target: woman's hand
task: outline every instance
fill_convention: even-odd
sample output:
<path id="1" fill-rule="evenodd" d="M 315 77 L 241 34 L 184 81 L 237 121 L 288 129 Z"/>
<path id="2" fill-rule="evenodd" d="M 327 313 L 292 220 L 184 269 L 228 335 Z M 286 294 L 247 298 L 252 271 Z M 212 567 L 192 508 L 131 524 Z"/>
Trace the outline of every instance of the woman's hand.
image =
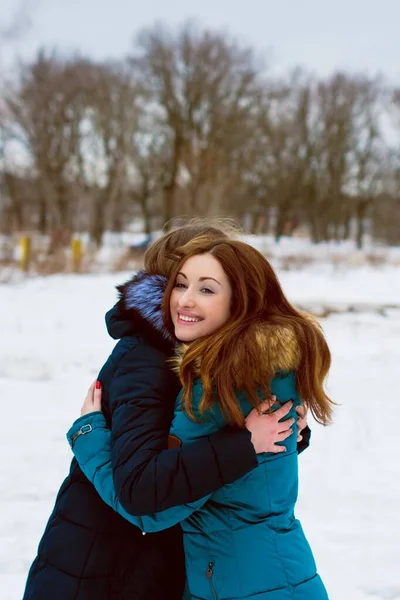
<path id="1" fill-rule="evenodd" d="M 293 401 L 288 401 L 275 411 L 271 412 L 271 402 L 268 399 L 260 404 L 260 412 L 254 408 L 245 419 L 246 427 L 251 433 L 251 441 L 257 454 L 267 452 L 277 453 L 286 451 L 286 447 L 277 445 L 277 442 L 282 442 L 294 433 L 292 427 L 295 421 L 293 418 L 281 421 L 290 411 L 293 405 Z M 276 402 L 276 397 L 272 395 L 272 402 Z"/>
<path id="2" fill-rule="evenodd" d="M 93 382 L 90 386 L 81 410 L 81 416 L 87 415 L 92 412 L 101 411 L 101 399 L 102 397 L 101 382 L 97 380 Z"/>
<path id="3" fill-rule="evenodd" d="M 252 435 L 251 439 L 256 453 L 269 452 L 283 452 L 286 450 L 285 446 L 278 446 L 276 442 L 282 442 L 290 436 L 293 432 L 291 428 L 294 422 L 294 418 L 279 422 L 290 412 L 292 405 L 292 401 L 287 402 L 274 412 L 270 412 L 270 401 L 264 401 L 261 405 L 261 415 L 255 408 L 250 412 L 246 419 L 246 428 L 250 431 Z M 303 406 L 296 406 L 298 434 L 297 437 L 297 443 L 302 440 L 301 432 L 307 425 L 307 409 Z M 274 395 L 271 400 L 276 403 L 276 398 Z M 262 411 L 265 407 L 265 412 Z"/>

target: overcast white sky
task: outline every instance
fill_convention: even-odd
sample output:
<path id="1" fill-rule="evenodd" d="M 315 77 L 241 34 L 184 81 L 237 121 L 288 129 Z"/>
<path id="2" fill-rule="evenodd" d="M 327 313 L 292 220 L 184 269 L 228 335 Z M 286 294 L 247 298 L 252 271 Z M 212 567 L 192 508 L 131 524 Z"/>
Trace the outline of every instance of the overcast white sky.
<path id="1" fill-rule="evenodd" d="M 175 26 L 188 18 L 195 18 L 205 25 L 224 29 L 239 39 L 262 52 L 270 52 L 274 70 L 281 70 L 299 64 L 319 74 L 326 74 L 337 68 L 344 68 L 350 71 L 363 71 L 372 74 L 379 72 L 400 83 L 400 0 L 199 0 L 195 2 L 175 0 L 0 0 L 0 28 L 7 24 L 22 2 L 27 6 L 26 12 L 31 14 L 32 25 L 19 41 L 2 47 L 3 61 L 18 53 L 26 56 L 33 53 L 37 47 L 43 45 L 68 50 L 78 50 L 93 57 L 121 57 L 131 49 L 133 36 L 138 30 L 159 20 Z"/>

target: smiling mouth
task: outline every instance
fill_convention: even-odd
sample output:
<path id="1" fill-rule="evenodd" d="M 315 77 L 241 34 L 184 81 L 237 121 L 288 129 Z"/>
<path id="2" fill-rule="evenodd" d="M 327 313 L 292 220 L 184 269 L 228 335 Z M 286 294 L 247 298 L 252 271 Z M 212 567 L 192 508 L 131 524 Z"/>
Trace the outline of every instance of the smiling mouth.
<path id="1" fill-rule="evenodd" d="M 191 317 L 184 315 L 180 315 L 182 314 L 178 313 L 178 320 L 180 323 L 184 323 L 186 325 L 193 325 L 203 320 L 204 319 L 202 319 L 198 317 Z"/>

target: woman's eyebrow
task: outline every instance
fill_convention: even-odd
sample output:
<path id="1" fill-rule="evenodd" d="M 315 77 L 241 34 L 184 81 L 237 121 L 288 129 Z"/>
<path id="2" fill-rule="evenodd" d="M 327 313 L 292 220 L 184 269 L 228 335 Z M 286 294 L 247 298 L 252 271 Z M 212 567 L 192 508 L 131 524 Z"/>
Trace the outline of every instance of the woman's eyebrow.
<path id="1" fill-rule="evenodd" d="M 212 277 L 200 277 L 199 280 L 201 282 L 208 280 L 212 280 L 216 282 L 216 283 L 222 287 L 222 285 L 219 281 Z M 180 272 L 177 274 L 183 277 L 187 280 L 188 279 L 184 272 Z"/>
<path id="2" fill-rule="evenodd" d="M 215 281 L 218 285 L 222 286 L 222 285 L 219 281 L 212 277 L 203 277 L 199 278 L 199 281 L 211 280 Z"/>

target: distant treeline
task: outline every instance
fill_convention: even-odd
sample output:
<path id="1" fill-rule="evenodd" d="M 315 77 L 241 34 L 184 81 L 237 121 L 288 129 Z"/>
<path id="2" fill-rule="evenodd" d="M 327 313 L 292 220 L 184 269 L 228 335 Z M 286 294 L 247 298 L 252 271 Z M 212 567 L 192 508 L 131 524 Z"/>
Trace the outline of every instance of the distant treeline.
<path id="1" fill-rule="evenodd" d="M 0 89 L 0 232 L 29 231 L 89 231 L 95 243 L 100 244 L 104 230 L 121 231 L 136 217 L 141 216 L 148 232 L 179 215 L 226 215 L 243 222 L 253 231 L 290 235 L 299 230 L 308 232 L 314 241 L 347 239 L 353 234 L 361 246 L 366 226 L 375 239 L 391 243 L 400 243 L 400 90 L 392 89 L 382 78 L 338 72 L 319 80 L 298 68 L 282 78 L 270 76 L 256 53 L 224 34 L 188 24 L 175 31 L 159 26 L 142 31 L 135 41 L 131 55 L 114 62 L 99 62 L 80 56 L 65 57 L 42 49 L 32 62 L 24 64 L 15 72 L 13 81 Z"/>

